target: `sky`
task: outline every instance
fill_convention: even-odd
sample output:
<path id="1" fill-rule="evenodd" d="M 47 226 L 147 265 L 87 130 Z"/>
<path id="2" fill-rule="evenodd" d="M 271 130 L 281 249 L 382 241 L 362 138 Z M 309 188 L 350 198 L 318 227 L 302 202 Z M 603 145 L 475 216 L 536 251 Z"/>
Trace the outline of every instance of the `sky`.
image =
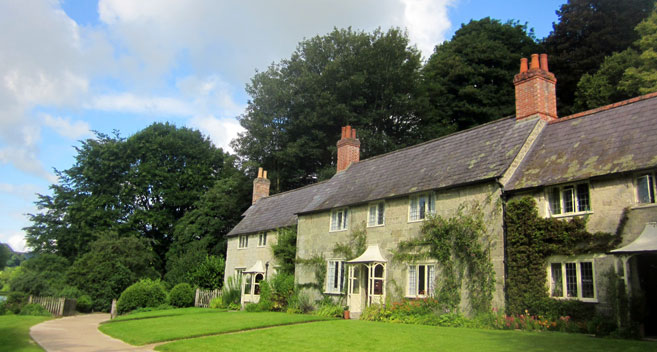
<path id="1" fill-rule="evenodd" d="M 0 184 L 0 241 L 19 251 L 26 250 L 23 228 L 30 225 L 26 213 L 36 213 L 36 194 L 50 194 L 49 186 L 58 182 L 54 172 L 72 167 L 80 141 L 94 136 L 93 131 L 110 134 L 117 129 L 125 138 L 156 122 L 165 122 L 198 129 L 217 146 L 232 152 L 229 143 L 241 130 L 237 117 L 244 111 L 249 97 L 243 89 L 255 72 L 290 56 L 301 40 L 328 33 L 335 27 L 369 31 L 394 27 L 405 28 L 413 44 L 428 58 L 437 44 L 450 39 L 461 24 L 488 16 L 502 21 L 516 20 L 533 28 L 538 39 L 547 36 L 558 19 L 555 12 L 566 0 L 527 1 L 523 0 L 261 0 L 239 1 L 215 0 L 0 0 Z"/>

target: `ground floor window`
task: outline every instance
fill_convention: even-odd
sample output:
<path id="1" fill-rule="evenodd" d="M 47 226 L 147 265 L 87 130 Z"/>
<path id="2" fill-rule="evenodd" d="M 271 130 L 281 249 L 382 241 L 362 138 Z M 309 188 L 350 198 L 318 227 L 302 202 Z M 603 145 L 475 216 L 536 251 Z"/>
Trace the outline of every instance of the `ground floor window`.
<path id="1" fill-rule="evenodd" d="M 570 261 L 549 262 L 550 296 L 556 298 L 567 298 L 585 300 L 595 300 L 596 298 L 594 267 L 592 260 L 574 260 Z"/>
<path id="2" fill-rule="evenodd" d="M 247 274 L 246 277 L 244 293 L 246 294 L 259 295 L 260 293 L 260 282 L 264 279 L 264 275 L 260 273 L 255 273 L 257 274 Z"/>
<path id="3" fill-rule="evenodd" d="M 336 260 L 328 260 L 327 263 L 326 289 L 326 293 L 343 293 L 344 277 L 344 261 L 340 259 Z"/>
<path id="4" fill-rule="evenodd" d="M 408 266 L 408 290 L 407 295 L 410 297 L 423 297 L 432 296 L 434 291 L 435 275 L 435 266 L 432 264 L 414 264 Z"/>

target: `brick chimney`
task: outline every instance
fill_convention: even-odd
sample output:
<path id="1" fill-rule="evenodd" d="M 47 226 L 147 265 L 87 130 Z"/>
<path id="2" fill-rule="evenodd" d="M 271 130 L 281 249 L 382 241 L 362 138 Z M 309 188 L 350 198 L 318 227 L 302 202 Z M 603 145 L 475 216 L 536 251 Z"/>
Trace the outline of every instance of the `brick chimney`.
<path id="1" fill-rule="evenodd" d="M 337 172 L 340 172 L 348 168 L 351 163 L 355 163 L 359 161 L 360 153 L 360 141 L 356 137 L 356 129 L 352 129 L 350 125 L 342 127 L 342 134 L 341 138 L 337 143 Z"/>
<path id="2" fill-rule="evenodd" d="M 516 120 L 520 120 L 536 116 L 546 121 L 557 119 L 556 94 L 556 76 L 548 70 L 548 59 L 547 54 L 532 54 L 529 69 L 527 58 L 521 58 L 520 65 L 520 72 L 514 77 L 516 110 Z"/>
<path id="3" fill-rule="evenodd" d="M 261 166 L 258 170 L 258 176 L 253 182 L 253 189 L 252 204 L 254 204 L 261 198 L 268 197 L 270 188 L 270 180 L 267 179 L 267 171 L 263 172 L 263 168 Z"/>

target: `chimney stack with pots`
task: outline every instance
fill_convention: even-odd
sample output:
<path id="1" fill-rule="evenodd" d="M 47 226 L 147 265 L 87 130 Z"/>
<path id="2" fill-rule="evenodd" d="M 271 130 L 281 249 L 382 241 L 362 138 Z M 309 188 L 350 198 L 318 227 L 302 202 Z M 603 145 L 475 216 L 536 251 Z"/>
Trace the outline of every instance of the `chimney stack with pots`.
<path id="1" fill-rule="evenodd" d="M 267 171 L 260 167 L 258 170 L 258 174 L 257 178 L 253 182 L 253 189 L 252 204 L 255 204 L 257 200 L 261 198 L 268 197 L 270 188 L 270 180 L 267 179 Z"/>
<path id="2" fill-rule="evenodd" d="M 528 62 L 527 58 L 521 58 L 520 65 L 520 72 L 514 77 L 516 110 L 516 120 L 520 120 L 534 117 L 538 117 L 546 121 L 550 121 L 558 118 L 557 114 L 556 97 L 556 76 L 548 70 L 548 59 L 547 54 L 532 54 L 530 63 L 528 69 Z"/>
<path id="3" fill-rule="evenodd" d="M 356 136 L 356 129 L 352 129 L 351 125 L 348 125 L 342 128 L 342 134 L 341 138 L 337 143 L 337 172 L 340 172 L 348 168 L 350 164 L 358 162 L 360 157 L 360 142 Z"/>

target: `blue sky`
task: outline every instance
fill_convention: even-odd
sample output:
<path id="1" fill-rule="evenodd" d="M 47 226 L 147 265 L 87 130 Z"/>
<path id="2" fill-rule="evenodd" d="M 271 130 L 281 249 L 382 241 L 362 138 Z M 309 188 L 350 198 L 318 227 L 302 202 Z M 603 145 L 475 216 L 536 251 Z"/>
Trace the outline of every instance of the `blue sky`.
<path id="1" fill-rule="evenodd" d="M 29 225 L 25 213 L 35 213 L 36 193 L 47 194 L 49 185 L 57 182 L 53 169 L 63 170 L 72 166 L 78 141 L 93 136 L 91 130 L 110 134 L 116 128 L 126 137 L 159 120 L 199 129 L 218 146 L 225 149 L 240 130 L 236 117 L 242 113 L 248 99 L 244 87 L 256 70 L 264 70 L 271 63 L 289 57 L 299 41 L 345 27 L 370 31 L 378 27 L 386 29 L 392 26 L 406 28 L 413 43 L 428 57 L 436 44 L 450 38 L 462 23 L 488 16 L 505 21 L 513 19 L 534 28 L 537 39 L 548 35 L 557 19 L 555 12 L 566 0 L 520 1 L 460 0 L 281 0 L 277 1 L 259 0 L 244 2 L 217 0 L 26 0 L 0 2 L 0 88 L 0 242 L 8 243 L 16 250 L 24 250 L 24 235 L 22 228 Z"/>

